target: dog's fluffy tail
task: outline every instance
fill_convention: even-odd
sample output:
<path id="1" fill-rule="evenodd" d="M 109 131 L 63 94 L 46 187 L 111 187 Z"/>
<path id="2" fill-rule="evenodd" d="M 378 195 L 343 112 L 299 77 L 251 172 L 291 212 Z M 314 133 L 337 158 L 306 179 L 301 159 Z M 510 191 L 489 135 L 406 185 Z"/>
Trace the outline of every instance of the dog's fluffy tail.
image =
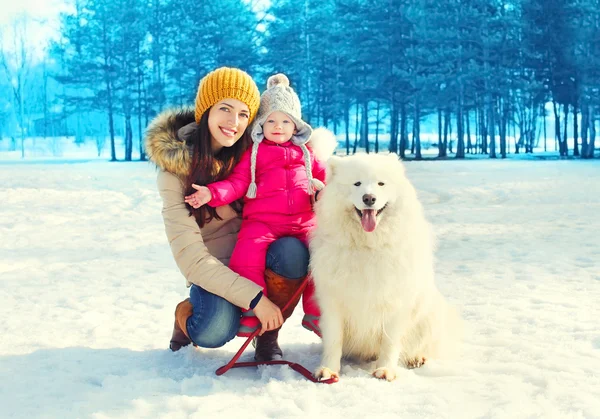
<path id="1" fill-rule="evenodd" d="M 319 160 L 323 161 L 327 161 L 333 154 L 338 145 L 334 133 L 327 129 L 323 127 L 319 127 L 314 130 L 307 145 L 312 149 L 315 157 Z"/>

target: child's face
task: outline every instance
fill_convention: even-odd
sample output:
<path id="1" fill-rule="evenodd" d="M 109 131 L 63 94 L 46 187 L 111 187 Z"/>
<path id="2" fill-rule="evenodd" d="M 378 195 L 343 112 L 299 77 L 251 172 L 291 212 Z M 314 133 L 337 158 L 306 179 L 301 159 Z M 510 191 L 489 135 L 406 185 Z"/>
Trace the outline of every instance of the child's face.
<path id="1" fill-rule="evenodd" d="M 278 144 L 284 143 L 290 140 L 296 131 L 296 127 L 292 119 L 285 113 L 278 111 L 270 113 L 263 124 L 263 133 L 266 139 Z"/>

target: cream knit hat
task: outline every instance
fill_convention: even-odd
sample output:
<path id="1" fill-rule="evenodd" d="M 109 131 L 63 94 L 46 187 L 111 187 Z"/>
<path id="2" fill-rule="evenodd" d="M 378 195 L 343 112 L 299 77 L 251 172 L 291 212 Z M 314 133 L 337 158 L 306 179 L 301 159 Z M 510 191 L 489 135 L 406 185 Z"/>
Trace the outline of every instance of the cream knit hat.
<path id="1" fill-rule="evenodd" d="M 259 145 L 264 138 L 263 125 L 269 115 L 274 112 L 279 111 L 288 115 L 293 121 L 296 127 L 296 132 L 292 137 L 291 142 L 302 149 L 304 157 L 304 162 L 309 183 L 308 186 L 308 191 L 311 196 L 315 190 L 321 190 L 324 186 L 321 181 L 312 177 L 312 168 L 310 154 L 306 146 L 312 133 L 312 127 L 301 119 L 301 105 L 298 96 L 290 86 L 289 79 L 284 74 L 280 73 L 269 77 L 267 84 L 267 89 L 261 97 L 259 110 L 251 132 L 253 143 L 251 158 L 251 183 L 246 196 L 249 198 L 255 198 L 257 189 L 255 175 L 257 154 Z"/>

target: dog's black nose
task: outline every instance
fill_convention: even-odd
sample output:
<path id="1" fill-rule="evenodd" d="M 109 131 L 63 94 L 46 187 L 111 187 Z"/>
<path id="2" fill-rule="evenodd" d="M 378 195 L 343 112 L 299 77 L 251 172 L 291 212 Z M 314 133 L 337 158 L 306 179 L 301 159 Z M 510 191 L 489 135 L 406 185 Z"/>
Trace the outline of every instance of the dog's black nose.
<path id="1" fill-rule="evenodd" d="M 364 194 L 362 198 L 364 204 L 368 206 L 373 206 L 376 200 L 376 199 L 375 195 L 371 194 Z"/>

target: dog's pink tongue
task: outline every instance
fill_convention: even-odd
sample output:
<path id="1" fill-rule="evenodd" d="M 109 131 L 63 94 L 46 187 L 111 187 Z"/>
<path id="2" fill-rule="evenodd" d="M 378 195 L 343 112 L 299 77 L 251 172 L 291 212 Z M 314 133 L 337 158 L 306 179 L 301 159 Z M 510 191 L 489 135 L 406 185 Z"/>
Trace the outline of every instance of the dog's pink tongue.
<path id="1" fill-rule="evenodd" d="M 371 232 L 375 230 L 376 226 L 376 211 L 373 209 L 365 209 L 363 210 L 362 211 L 362 215 L 361 222 L 363 229 L 367 232 Z"/>

